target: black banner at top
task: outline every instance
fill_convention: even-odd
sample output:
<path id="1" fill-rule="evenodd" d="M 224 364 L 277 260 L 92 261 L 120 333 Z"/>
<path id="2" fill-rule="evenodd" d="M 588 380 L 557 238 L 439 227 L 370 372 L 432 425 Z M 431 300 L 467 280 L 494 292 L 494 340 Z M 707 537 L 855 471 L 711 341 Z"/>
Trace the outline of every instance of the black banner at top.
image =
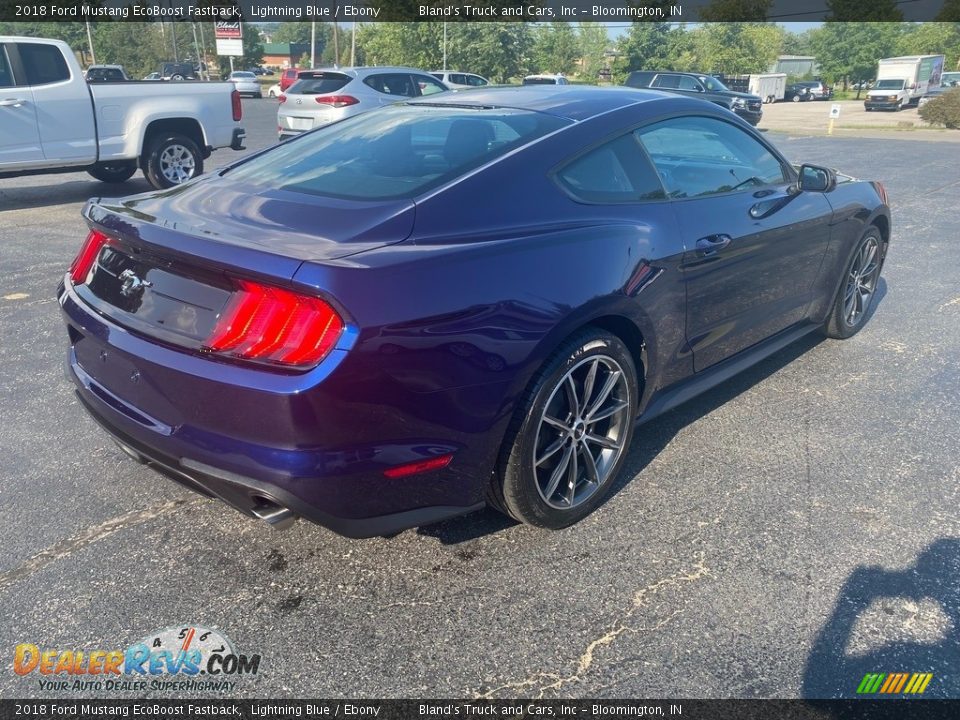
<path id="1" fill-rule="evenodd" d="M 0 0 L 0 20 L 12 22 L 105 21 L 191 21 L 242 20 L 248 22 L 318 21 L 325 22 L 381 22 L 414 21 L 638 22 L 649 21 L 686 22 L 737 22 L 741 21 L 812 22 L 846 21 L 864 22 L 938 21 L 960 22 L 960 0 L 354 0 L 350 2 L 327 0 Z"/>

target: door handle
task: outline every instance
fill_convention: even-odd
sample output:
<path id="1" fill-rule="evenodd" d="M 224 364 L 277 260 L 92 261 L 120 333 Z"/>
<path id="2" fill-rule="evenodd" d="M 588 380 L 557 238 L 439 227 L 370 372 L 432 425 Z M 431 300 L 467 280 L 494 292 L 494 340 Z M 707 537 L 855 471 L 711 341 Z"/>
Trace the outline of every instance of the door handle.
<path id="1" fill-rule="evenodd" d="M 5 98 L 0 100 L 0 107 L 19 107 L 27 102 L 25 99 L 19 98 Z"/>
<path id="2" fill-rule="evenodd" d="M 715 234 L 697 240 L 695 244 L 698 256 L 705 257 L 714 254 L 720 250 L 727 247 L 732 242 L 732 238 L 728 235 L 724 234 Z"/>

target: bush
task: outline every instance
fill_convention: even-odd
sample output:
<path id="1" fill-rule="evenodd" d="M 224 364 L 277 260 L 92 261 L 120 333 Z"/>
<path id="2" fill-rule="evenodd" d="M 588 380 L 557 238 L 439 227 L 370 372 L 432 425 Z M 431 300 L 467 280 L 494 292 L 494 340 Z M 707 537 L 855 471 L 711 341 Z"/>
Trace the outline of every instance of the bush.
<path id="1" fill-rule="evenodd" d="M 919 110 L 919 114 L 922 119 L 930 124 L 941 125 L 951 129 L 960 129 L 960 88 L 953 88 L 940 96 L 928 102 Z"/>

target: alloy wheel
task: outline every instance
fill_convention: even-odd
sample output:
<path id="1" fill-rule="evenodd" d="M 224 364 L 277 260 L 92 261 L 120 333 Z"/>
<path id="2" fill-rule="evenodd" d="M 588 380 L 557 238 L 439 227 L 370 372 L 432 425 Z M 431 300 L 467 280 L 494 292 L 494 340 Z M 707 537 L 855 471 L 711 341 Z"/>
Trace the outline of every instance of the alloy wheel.
<path id="1" fill-rule="evenodd" d="M 848 327 L 853 327 L 860 323 L 870 304 L 871 299 L 875 291 L 880 269 L 880 259 L 879 244 L 876 238 L 868 237 L 857 252 L 850 269 L 844 293 L 843 317 Z"/>
<path id="2" fill-rule="evenodd" d="M 593 355 L 583 360 L 565 373 L 554 389 L 541 415 L 531 461 L 539 495 L 552 508 L 568 510 L 584 503 L 609 479 L 623 451 L 629 425 L 630 396 L 625 371 L 616 360 L 606 355 Z"/>
<path id="3" fill-rule="evenodd" d="M 172 185 L 180 184 L 192 178 L 196 169 L 194 157 L 188 148 L 179 144 L 171 144 L 164 149 L 160 156 L 159 165 L 162 174 Z"/>

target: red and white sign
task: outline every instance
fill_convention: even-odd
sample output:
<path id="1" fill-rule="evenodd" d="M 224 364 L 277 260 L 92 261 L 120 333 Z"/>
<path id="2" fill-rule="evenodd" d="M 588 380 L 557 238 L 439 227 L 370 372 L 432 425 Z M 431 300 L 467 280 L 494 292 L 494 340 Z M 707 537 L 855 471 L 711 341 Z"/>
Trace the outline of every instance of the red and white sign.
<path id="1" fill-rule="evenodd" d="M 216 51 L 218 56 L 235 56 L 239 57 L 243 56 L 242 23 L 239 21 L 216 21 L 215 26 L 215 33 Z"/>

